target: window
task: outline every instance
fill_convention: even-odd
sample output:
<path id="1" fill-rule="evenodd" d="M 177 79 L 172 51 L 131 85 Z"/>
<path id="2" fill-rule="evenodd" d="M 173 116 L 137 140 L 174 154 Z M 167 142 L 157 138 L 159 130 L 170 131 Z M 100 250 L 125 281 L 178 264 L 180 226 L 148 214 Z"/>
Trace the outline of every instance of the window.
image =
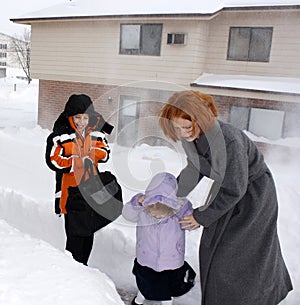
<path id="1" fill-rule="evenodd" d="M 300 126 L 299 124 L 300 120 L 300 116 L 299 112 L 292 112 L 289 111 L 285 112 L 285 117 L 283 129 L 283 136 L 286 137 L 299 137 L 300 133 Z"/>
<path id="2" fill-rule="evenodd" d="M 257 136 L 261 136 L 270 139 L 275 140 L 281 138 L 284 133 L 284 119 L 285 115 L 284 111 L 275 110 L 271 109 L 253 108 L 244 107 L 240 106 L 231 106 L 230 111 L 230 123 L 238 128 L 243 130 L 247 130 Z"/>
<path id="3" fill-rule="evenodd" d="M 159 56 L 161 47 L 162 24 L 121 24 L 120 35 L 120 54 L 139 55 L 146 55 Z"/>
<path id="4" fill-rule="evenodd" d="M 249 122 L 249 126 L 248 130 L 254 134 L 258 136 L 262 136 L 273 140 L 280 139 L 282 135 L 283 122 L 284 116 L 284 111 L 256 108 L 252 108 L 250 114 Z"/>
<path id="5" fill-rule="evenodd" d="M 117 144 L 125 146 L 132 146 L 137 141 L 139 129 L 139 124 L 140 102 L 141 101 L 140 97 L 134 96 L 124 95 L 120 95 L 119 119 L 118 126 L 118 133 Z"/>
<path id="6" fill-rule="evenodd" d="M 8 64 L 5 62 L 0 62 L 0 66 L 6 66 Z"/>
<path id="7" fill-rule="evenodd" d="M 231 106 L 230 111 L 230 122 L 236 127 L 242 130 L 248 130 L 250 108 L 246 107 L 238 106 Z"/>
<path id="8" fill-rule="evenodd" d="M 185 42 L 185 34 L 183 33 L 169 33 L 167 37 L 167 44 L 184 44 Z"/>
<path id="9" fill-rule="evenodd" d="M 0 53 L 0 58 L 7 58 L 7 53 Z"/>
<path id="10" fill-rule="evenodd" d="M 0 44 L 0 49 L 7 49 L 7 44 Z"/>
<path id="11" fill-rule="evenodd" d="M 269 62 L 271 47 L 273 28 L 271 27 L 232 27 L 230 28 L 227 59 L 230 60 L 244 61 L 263 62 Z"/>
<path id="12" fill-rule="evenodd" d="M 6 76 L 6 69 L 4 68 L 0 68 L 0 78 L 5 78 Z"/>

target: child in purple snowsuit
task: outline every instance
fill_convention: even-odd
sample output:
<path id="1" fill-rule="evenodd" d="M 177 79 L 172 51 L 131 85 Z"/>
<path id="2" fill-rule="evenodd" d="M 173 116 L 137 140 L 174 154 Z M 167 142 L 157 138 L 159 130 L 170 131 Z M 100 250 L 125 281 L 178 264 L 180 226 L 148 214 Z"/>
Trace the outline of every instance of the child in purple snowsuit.
<path id="1" fill-rule="evenodd" d="M 185 232 L 180 226 L 179 221 L 185 216 L 191 214 L 193 210 L 190 202 L 184 198 L 177 198 L 176 194 L 178 188 L 176 179 L 172 174 L 163 172 L 158 174 L 153 177 L 144 194 L 140 193 L 134 196 L 129 202 L 125 204 L 122 213 L 125 219 L 137 223 L 136 234 L 136 258 L 134 262 L 133 273 L 136 278 L 136 282 L 139 290 L 138 294 L 132 302 L 132 305 L 141 305 L 145 299 L 159 301 L 161 301 L 163 305 L 172 304 L 172 298 L 178 296 L 182 295 L 189 291 L 194 285 L 195 272 L 188 263 L 184 260 L 185 250 Z"/>

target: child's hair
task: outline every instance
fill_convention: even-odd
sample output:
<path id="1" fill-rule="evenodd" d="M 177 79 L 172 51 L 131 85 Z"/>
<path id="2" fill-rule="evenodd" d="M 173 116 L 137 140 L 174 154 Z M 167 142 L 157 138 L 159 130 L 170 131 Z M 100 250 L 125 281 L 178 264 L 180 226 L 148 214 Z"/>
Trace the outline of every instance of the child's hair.
<path id="1" fill-rule="evenodd" d="M 177 210 L 166 205 L 162 203 L 158 202 L 147 206 L 145 206 L 145 210 L 150 214 L 152 215 L 152 212 L 160 212 L 162 216 L 163 217 L 172 216 L 176 214 Z"/>

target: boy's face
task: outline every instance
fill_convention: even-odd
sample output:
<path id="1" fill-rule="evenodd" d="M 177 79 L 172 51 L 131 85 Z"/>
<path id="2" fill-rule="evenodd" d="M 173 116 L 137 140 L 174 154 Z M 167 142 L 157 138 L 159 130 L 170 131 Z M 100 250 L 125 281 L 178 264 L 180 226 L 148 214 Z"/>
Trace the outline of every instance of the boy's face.
<path id="1" fill-rule="evenodd" d="M 81 114 L 77 114 L 72 117 L 73 119 L 73 121 L 77 129 L 82 133 L 85 129 L 87 126 L 89 122 L 89 115 L 85 113 Z"/>

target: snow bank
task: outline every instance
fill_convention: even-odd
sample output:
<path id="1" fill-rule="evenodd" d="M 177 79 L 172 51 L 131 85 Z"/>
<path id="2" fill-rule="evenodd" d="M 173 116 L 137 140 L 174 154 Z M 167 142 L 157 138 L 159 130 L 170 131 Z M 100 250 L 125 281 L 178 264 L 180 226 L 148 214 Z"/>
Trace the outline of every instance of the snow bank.
<path id="1" fill-rule="evenodd" d="M 83 265 L 76 262 L 69 256 L 51 246 L 47 243 L 39 239 L 34 239 L 30 235 L 22 233 L 16 229 L 10 226 L 4 221 L 0 219 L 0 237 L 1 243 L 0 268 L 6 270 L 0 274 L 0 304 L 45 305 L 53 305 L 57 304 L 62 305 L 86 305 L 105 304 L 116 305 L 123 304 L 118 294 L 112 281 L 104 274 L 95 269 L 87 268 Z"/>

